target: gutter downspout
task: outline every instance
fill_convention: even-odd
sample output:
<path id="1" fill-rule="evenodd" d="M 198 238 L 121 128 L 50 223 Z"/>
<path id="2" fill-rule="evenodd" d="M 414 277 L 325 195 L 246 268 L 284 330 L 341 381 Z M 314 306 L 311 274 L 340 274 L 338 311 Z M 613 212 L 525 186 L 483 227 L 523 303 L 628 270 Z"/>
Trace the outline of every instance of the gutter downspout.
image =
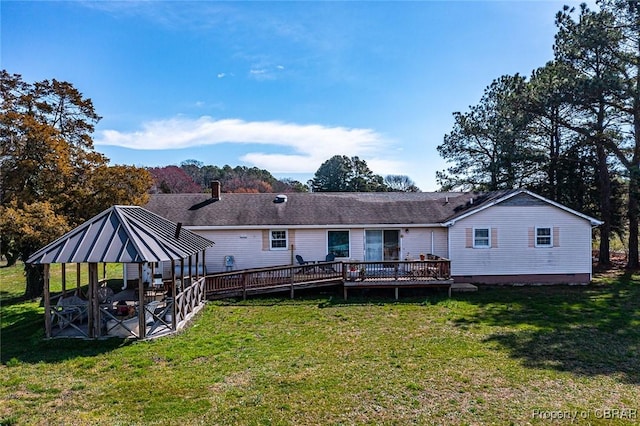
<path id="1" fill-rule="evenodd" d="M 433 255 L 435 255 L 434 248 L 434 231 L 431 231 L 431 252 L 429 252 Z"/>
<path id="2" fill-rule="evenodd" d="M 121 289 L 121 290 L 125 290 L 127 287 L 127 263 L 123 263 L 123 286 Z"/>

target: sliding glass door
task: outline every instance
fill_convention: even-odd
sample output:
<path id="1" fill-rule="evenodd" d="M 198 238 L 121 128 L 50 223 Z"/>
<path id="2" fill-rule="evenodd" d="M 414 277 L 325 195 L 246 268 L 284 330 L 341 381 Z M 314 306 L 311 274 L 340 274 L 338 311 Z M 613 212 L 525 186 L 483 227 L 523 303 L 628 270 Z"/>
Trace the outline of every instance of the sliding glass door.
<path id="1" fill-rule="evenodd" d="M 399 230 L 365 230 L 365 261 L 391 261 L 399 259 L 400 245 Z"/>

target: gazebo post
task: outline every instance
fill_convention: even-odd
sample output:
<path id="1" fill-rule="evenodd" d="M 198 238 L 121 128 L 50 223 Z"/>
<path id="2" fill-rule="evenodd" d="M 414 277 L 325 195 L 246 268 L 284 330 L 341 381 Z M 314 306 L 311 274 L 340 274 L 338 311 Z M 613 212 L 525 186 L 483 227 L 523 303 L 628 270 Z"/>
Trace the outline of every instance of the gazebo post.
<path id="1" fill-rule="evenodd" d="M 180 276 L 181 282 L 180 289 L 180 293 L 183 293 L 185 288 L 184 271 L 184 258 L 181 258 L 180 263 Z M 180 311 L 181 315 L 184 315 L 184 297 L 180 297 Z M 181 318 L 181 320 L 183 319 L 185 318 Z"/>
<path id="2" fill-rule="evenodd" d="M 81 292 L 81 265 L 80 263 L 76 263 L 76 283 L 77 291 L 76 289 L 77 296 L 79 296 L 80 298 Z"/>
<path id="3" fill-rule="evenodd" d="M 144 303 L 144 293 L 143 268 L 143 264 L 139 262 L 138 270 L 139 274 L 138 291 L 139 295 L 138 300 L 139 307 L 138 311 L 139 329 L 139 333 L 138 338 L 141 339 L 145 338 L 146 332 L 146 321 L 145 319 L 146 315 Z"/>
<path id="4" fill-rule="evenodd" d="M 98 286 L 98 263 L 90 262 L 88 265 L 88 276 L 89 280 L 88 299 L 88 306 L 89 310 L 88 315 L 88 330 L 90 338 L 97 338 L 100 334 L 100 328 L 99 311 L 98 294 L 97 290 Z"/>
<path id="5" fill-rule="evenodd" d="M 172 279 L 171 288 L 171 296 L 173 300 L 171 316 L 172 320 L 172 331 L 176 331 L 177 327 L 176 314 L 177 314 L 176 299 L 177 294 L 176 291 L 176 283 L 175 264 L 175 260 L 171 259 L 171 281 Z"/>
<path id="6" fill-rule="evenodd" d="M 51 330 L 52 326 L 51 322 L 50 303 L 50 281 L 49 277 L 50 271 L 50 264 L 44 264 L 44 288 L 43 290 L 45 314 L 45 336 L 50 339 L 51 335 Z"/>
<path id="7" fill-rule="evenodd" d="M 66 263 L 62 263 L 61 265 L 62 283 L 62 296 L 63 298 L 66 297 Z"/>
<path id="8" fill-rule="evenodd" d="M 203 273 L 203 277 L 205 277 L 205 282 L 203 286 L 202 298 L 202 302 L 206 300 L 206 282 L 205 263 L 205 250 L 203 250 L 202 253 L 202 257 Z"/>
<path id="9" fill-rule="evenodd" d="M 196 253 L 195 256 L 196 274 L 196 280 L 198 280 L 200 279 L 199 268 L 198 269 L 199 263 L 199 253 Z"/>

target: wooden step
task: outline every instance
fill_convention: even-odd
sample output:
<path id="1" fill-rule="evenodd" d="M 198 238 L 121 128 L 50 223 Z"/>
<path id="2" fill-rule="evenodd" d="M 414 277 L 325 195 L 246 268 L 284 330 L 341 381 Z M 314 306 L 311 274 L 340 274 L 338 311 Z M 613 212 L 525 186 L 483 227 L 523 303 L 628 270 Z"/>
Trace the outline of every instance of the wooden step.
<path id="1" fill-rule="evenodd" d="M 451 286 L 451 291 L 454 292 L 475 292 L 478 290 L 477 286 L 473 285 L 469 283 L 453 283 Z"/>

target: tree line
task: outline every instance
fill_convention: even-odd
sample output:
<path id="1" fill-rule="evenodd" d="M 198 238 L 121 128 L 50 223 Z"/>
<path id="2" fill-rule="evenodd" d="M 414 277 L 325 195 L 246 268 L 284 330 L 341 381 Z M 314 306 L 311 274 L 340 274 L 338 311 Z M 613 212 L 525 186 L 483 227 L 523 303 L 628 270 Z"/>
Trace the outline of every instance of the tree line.
<path id="1" fill-rule="evenodd" d="M 557 31 L 553 47 L 554 59 L 532 72 L 528 78 L 520 75 L 504 75 L 494 80 L 485 90 L 478 104 L 471 106 L 467 112 L 454 112 L 454 127 L 438 148 L 440 155 L 451 163 L 450 167 L 437 173 L 437 180 L 443 189 L 492 190 L 525 186 L 546 197 L 599 218 L 605 222 L 598 230 L 600 235 L 599 262 L 605 265 L 610 264 L 609 242 L 613 235 L 627 235 L 628 251 L 627 267 L 638 268 L 638 223 L 640 191 L 640 2 L 623 0 L 600 0 L 597 12 L 583 4 L 577 10 L 566 6 L 556 14 Z"/>
<path id="2" fill-rule="evenodd" d="M 154 180 L 150 193 L 195 193 L 208 191 L 211 181 L 220 181 L 223 192 L 234 193 L 270 193 L 313 192 L 420 192 L 412 179 L 405 175 L 388 175 L 383 177 L 372 172 L 365 161 L 356 156 L 335 155 L 323 163 L 316 172 L 313 178 L 305 184 L 293 179 L 276 179 L 269 171 L 255 167 L 238 166 L 234 167 L 227 165 L 223 166 L 207 165 L 197 160 L 187 160 L 176 166 L 153 167 L 148 169 Z"/>

